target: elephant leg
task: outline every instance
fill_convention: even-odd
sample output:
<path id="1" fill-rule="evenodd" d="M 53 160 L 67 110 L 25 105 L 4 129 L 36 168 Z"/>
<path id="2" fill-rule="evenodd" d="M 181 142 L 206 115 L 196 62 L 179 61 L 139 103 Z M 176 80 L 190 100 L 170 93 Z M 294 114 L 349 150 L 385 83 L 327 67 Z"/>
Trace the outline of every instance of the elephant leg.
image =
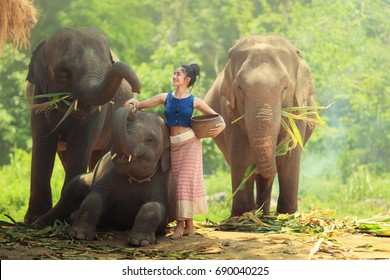
<path id="1" fill-rule="evenodd" d="M 106 204 L 108 192 L 91 191 L 84 200 L 81 205 L 79 210 L 77 212 L 74 223 L 69 231 L 69 235 L 74 238 L 81 240 L 91 240 L 95 239 L 96 233 L 96 227 L 102 214 Z"/>
<path id="2" fill-rule="evenodd" d="M 272 188 L 273 183 L 274 179 L 267 179 L 258 174 L 256 176 L 256 207 L 257 209 L 261 207 L 263 211 L 263 215 L 268 215 L 270 212 L 270 207 Z"/>
<path id="3" fill-rule="evenodd" d="M 277 206 L 277 213 L 295 213 L 298 209 L 298 189 L 299 181 L 300 165 L 300 161 L 302 150 L 301 146 L 298 146 L 292 150 L 292 152 L 285 155 L 277 159 L 278 169 L 279 191 L 280 189 L 279 196 Z"/>
<path id="4" fill-rule="evenodd" d="M 128 234 L 128 241 L 130 245 L 137 246 L 146 246 L 154 244 L 156 239 L 156 231 L 161 230 L 165 226 L 166 220 L 166 215 L 167 211 L 165 206 L 158 202 L 148 202 L 143 205 L 140 209 L 136 217 L 134 224 L 132 228 Z"/>
<path id="5" fill-rule="evenodd" d="M 231 173 L 233 195 L 237 189 L 242 181 L 246 170 L 251 164 L 251 160 L 252 156 L 248 148 L 249 145 L 241 140 L 239 141 L 231 141 L 229 149 L 230 151 Z M 241 190 L 237 191 L 233 198 L 231 217 L 235 216 L 239 216 L 246 212 L 250 211 L 255 209 L 255 203 L 253 190 L 254 184 L 254 179 L 252 178 L 246 181 L 245 187 Z M 242 138 L 243 135 L 235 134 Z"/>
<path id="6" fill-rule="evenodd" d="M 81 176 L 76 177 L 67 184 L 62 191 L 60 199 L 56 205 L 48 212 L 42 216 L 36 221 L 35 226 L 38 228 L 43 228 L 47 226 L 53 225 L 56 219 L 62 221 L 70 217 L 73 211 L 77 210 L 87 195 L 89 193 L 92 181 L 92 174 L 79 175 Z"/>
<path id="7" fill-rule="evenodd" d="M 28 209 L 24 218 L 24 222 L 27 224 L 33 224 L 40 216 L 44 214 L 52 208 L 52 197 L 50 181 L 51 176 L 54 164 L 57 145 L 57 137 L 54 133 L 47 136 L 46 135 L 50 133 L 50 130 L 46 124 L 41 122 L 47 122 L 42 115 L 33 113 L 32 120 L 32 138 L 33 142 L 32 151 L 30 189 L 30 195 Z"/>

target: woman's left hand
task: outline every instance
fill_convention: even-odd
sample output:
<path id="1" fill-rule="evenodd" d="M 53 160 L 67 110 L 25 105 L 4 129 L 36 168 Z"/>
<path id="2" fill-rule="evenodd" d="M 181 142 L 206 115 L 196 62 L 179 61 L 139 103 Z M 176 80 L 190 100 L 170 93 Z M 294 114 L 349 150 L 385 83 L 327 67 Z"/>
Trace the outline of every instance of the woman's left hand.
<path id="1" fill-rule="evenodd" d="M 225 129 L 226 125 L 225 123 L 220 123 L 216 125 L 215 128 L 211 128 L 209 131 L 209 135 L 214 138 L 219 134 Z"/>

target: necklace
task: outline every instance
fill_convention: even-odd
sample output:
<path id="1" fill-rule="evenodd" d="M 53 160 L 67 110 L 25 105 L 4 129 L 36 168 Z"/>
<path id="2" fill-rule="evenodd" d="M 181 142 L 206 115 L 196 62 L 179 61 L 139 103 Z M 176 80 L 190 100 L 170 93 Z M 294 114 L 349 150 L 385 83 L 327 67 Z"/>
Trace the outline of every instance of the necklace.
<path id="1" fill-rule="evenodd" d="M 142 179 L 138 179 L 129 174 L 126 175 L 130 176 L 128 178 L 129 184 L 131 184 L 133 180 L 140 184 L 144 183 L 145 182 L 150 182 L 153 176 L 154 176 L 158 169 L 160 165 L 160 162 L 156 167 L 156 168 L 149 177 Z"/>

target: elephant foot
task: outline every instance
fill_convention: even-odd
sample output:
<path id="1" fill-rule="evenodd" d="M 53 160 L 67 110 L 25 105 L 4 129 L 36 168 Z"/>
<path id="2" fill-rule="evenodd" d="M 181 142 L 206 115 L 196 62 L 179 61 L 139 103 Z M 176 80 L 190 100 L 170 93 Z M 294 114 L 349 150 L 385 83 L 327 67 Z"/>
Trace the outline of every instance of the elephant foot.
<path id="1" fill-rule="evenodd" d="M 30 225 L 35 223 L 38 219 L 52 209 L 52 205 L 48 205 L 48 206 L 36 208 L 29 208 L 24 218 L 24 223 Z"/>
<path id="2" fill-rule="evenodd" d="M 49 226 L 53 225 L 54 221 L 51 222 L 51 220 L 49 217 L 48 219 L 46 215 L 44 215 L 42 216 L 35 221 L 34 226 L 37 229 L 42 229 Z"/>
<path id="3" fill-rule="evenodd" d="M 71 227 L 68 233 L 69 235 L 70 236 L 76 239 L 81 240 L 86 240 L 90 241 L 95 239 L 96 235 L 96 232 L 94 227 L 88 226 L 81 226 L 77 225 Z"/>
<path id="4" fill-rule="evenodd" d="M 78 214 L 79 210 L 74 210 L 76 211 L 72 212 L 69 218 L 69 220 L 70 224 L 74 224 L 76 220 L 76 218 Z"/>
<path id="5" fill-rule="evenodd" d="M 142 247 L 149 246 L 155 244 L 156 239 L 155 237 L 155 233 L 142 233 L 131 231 L 128 234 L 128 244 L 137 247 Z"/>
<path id="6" fill-rule="evenodd" d="M 240 212 L 232 211 L 228 219 L 235 217 L 239 217 L 244 213 L 246 212 Z"/>

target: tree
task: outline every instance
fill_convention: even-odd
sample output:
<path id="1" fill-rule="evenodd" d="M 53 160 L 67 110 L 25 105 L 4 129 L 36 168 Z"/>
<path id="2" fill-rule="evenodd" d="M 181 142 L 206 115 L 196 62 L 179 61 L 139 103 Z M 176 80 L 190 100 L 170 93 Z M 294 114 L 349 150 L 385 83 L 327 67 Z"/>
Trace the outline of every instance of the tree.
<path id="1" fill-rule="evenodd" d="M 0 143 L 0 166 L 9 162 L 9 154 L 13 148 L 17 147 L 28 150 L 30 141 L 29 109 L 24 96 L 25 79 L 26 75 L 28 58 L 24 52 L 14 50 L 9 46 L 5 48 L 0 61 L 0 135 L 1 140 Z"/>

